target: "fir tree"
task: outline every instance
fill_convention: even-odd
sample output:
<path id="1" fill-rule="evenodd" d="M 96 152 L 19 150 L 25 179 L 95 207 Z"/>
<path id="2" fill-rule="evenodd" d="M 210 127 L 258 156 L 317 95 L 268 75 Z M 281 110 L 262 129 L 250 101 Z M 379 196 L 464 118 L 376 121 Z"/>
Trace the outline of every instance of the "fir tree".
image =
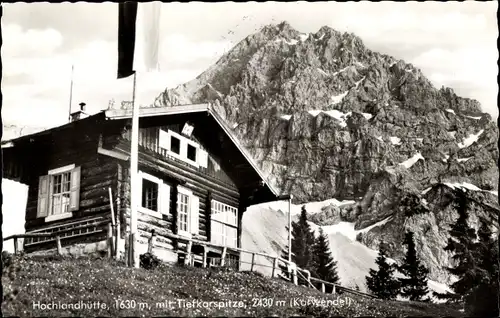
<path id="1" fill-rule="evenodd" d="M 498 240 L 492 239 L 492 233 L 487 221 L 481 218 L 478 233 L 479 239 L 477 243 L 474 252 L 477 263 L 477 269 L 475 269 L 476 284 L 465 297 L 465 305 L 466 313 L 471 316 L 484 317 L 499 317 L 499 268 L 498 264 L 499 252 Z"/>
<path id="2" fill-rule="evenodd" d="M 388 263 L 385 248 L 383 243 L 381 243 L 379 249 L 379 254 L 375 261 L 378 266 L 378 270 L 370 269 L 369 272 L 369 276 L 366 277 L 367 286 L 370 291 L 374 294 L 381 299 L 395 299 L 399 292 L 400 286 L 398 280 L 394 276 L 395 267 Z"/>
<path id="3" fill-rule="evenodd" d="M 312 248 L 315 242 L 314 234 L 310 227 L 309 223 L 307 221 L 307 212 L 304 205 L 301 210 L 301 213 L 297 222 L 292 222 L 292 241 L 291 239 L 292 247 L 292 260 L 298 267 L 312 271 L 314 262 Z M 285 264 L 280 266 L 284 276 L 288 278 L 288 268 Z M 282 251 L 282 258 L 288 259 L 288 249 Z"/>
<path id="4" fill-rule="evenodd" d="M 313 247 L 314 263 L 314 267 L 312 273 L 315 277 L 331 283 L 338 284 L 339 282 L 339 278 L 337 272 L 337 263 L 332 256 L 330 251 L 328 238 L 321 228 L 319 228 L 319 234 Z"/>
<path id="5" fill-rule="evenodd" d="M 407 251 L 402 265 L 397 268 L 407 278 L 400 278 L 399 280 L 402 289 L 401 296 L 406 297 L 413 301 L 421 301 L 425 299 L 428 292 L 427 281 L 428 269 L 421 264 L 417 256 L 413 235 L 413 232 L 406 232 L 403 244 L 407 246 Z"/>
<path id="6" fill-rule="evenodd" d="M 456 266 L 446 268 L 451 274 L 456 276 L 459 279 L 450 286 L 454 293 L 443 293 L 445 294 L 434 293 L 435 296 L 442 299 L 448 299 L 449 302 L 463 301 L 464 297 L 475 285 L 476 274 L 475 269 L 477 268 L 473 253 L 475 247 L 474 242 L 476 238 L 475 230 L 468 225 L 468 215 L 467 211 L 468 205 L 468 200 L 465 192 L 461 190 L 455 191 L 457 198 L 457 211 L 459 216 L 455 223 L 451 225 L 451 228 L 449 232 L 450 236 L 444 250 L 453 253 L 452 259 Z"/>

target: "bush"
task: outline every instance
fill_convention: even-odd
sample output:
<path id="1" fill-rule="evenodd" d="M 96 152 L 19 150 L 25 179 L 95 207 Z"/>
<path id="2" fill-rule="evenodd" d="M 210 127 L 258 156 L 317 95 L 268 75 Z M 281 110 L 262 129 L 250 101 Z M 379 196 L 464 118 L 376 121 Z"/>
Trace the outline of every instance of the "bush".
<path id="1" fill-rule="evenodd" d="M 160 264 L 161 262 L 158 257 L 151 253 L 144 253 L 146 254 L 142 254 L 139 256 L 140 260 L 140 267 L 149 270 L 153 270 L 157 268 Z"/>

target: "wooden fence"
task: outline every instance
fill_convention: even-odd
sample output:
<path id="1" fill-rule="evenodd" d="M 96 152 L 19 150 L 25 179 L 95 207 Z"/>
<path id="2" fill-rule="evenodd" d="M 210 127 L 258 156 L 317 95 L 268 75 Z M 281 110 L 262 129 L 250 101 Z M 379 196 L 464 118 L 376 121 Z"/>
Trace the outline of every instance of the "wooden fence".
<path id="1" fill-rule="evenodd" d="M 169 233 L 165 235 L 172 239 L 186 244 L 185 251 L 180 250 L 176 253 L 184 255 L 184 264 L 194 266 L 194 259 L 192 251 L 193 245 L 203 246 L 203 253 L 201 261 L 201 267 L 209 267 L 208 248 L 214 248 L 219 250 L 221 254 L 220 261 L 218 266 L 225 267 L 226 265 L 228 251 L 232 251 L 239 252 L 240 256 L 238 263 L 238 269 L 240 269 L 242 264 L 250 264 L 250 271 L 254 271 L 255 267 L 267 267 L 271 269 L 271 278 L 280 277 L 293 282 L 295 285 L 299 285 L 299 278 L 307 283 L 306 287 L 314 288 L 324 293 L 326 292 L 327 286 L 329 286 L 333 295 L 339 292 L 353 294 L 364 297 L 376 298 L 376 296 L 322 280 L 318 278 L 312 277 L 309 271 L 295 266 L 296 265 L 287 260 L 277 256 L 273 256 L 265 253 L 250 251 L 245 249 L 234 247 L 230 247 L 216 244 L 206 241 L 202 241 Z M 148 252 L 153 253 L 154 246 L 156 237 L 153 231 L 148 243 Z M 256 261 L 256 256 L 261 256 L 270 260 L 273 265 L 258 264 Z M 283 265 L 290 270 L 291 280 L 283 276 L 280 272 L 281 268 L 280 265 Z M 241 256 L 246 253 L 251 255 L 251 262 L 246 262 L 241 260 Z"/>
<path id="2" fill-rule="evenodd" d="M 113 229 L 114 227 L 111 221 L 106 220 L 98 222 L 87 224 L 71 228 L 71 229 L 48 233 L 33 233 L 17 234 L 5 237 L 2 241 L 7 241 L 12 239 L 14 243 L 14 254 L 16 254 L 20 251 L 19 246 L 19 239 L 34 238 L 47 238 L 51 240 L 54 240 L 58 255 L 62 255 L 62 250 L 61 237 L 69 230 L 82 229 L 93 228 L 100 225 L 107 224 L 107 246 L 108 256 L 111 257 L 114 253 L 116 249 L 115 238 L 116 236 L 114 232 L 117 229 Z"/>

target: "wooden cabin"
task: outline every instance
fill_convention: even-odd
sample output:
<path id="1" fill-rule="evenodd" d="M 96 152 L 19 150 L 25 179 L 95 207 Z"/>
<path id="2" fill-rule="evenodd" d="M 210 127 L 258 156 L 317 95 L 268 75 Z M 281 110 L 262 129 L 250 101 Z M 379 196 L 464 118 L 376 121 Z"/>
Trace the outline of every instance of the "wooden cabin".
<path id="1" fill-rule="evenodd" d="M 141 187 L 135 193 L 141 197 L 138 212 L 138 250 L 140 254 L 146 252 L 148 240 L 153 229 L 157 235 L 154 252 L 160 258 L 166 261 L 177 261 L 178 250 L 183 248 L 176 239 L 169 238 L 168 233 L 231 247 L 241 247 L 242 216 L 248 206 L 278 200 L 278 195 L 257 165 L 234 136 L 221 117 L 207 104 L 140 109 L 138 167 Z M 131 109 L 110 109 L 91 116 L 84 117 L 80 111 L 73 115 L 73 121 L 65 125 L 1 143 L 4 156 L 4 178 L 15 180 L 29 186 L 25 220 L 26 233 L 59 233 L 63 249 L 81 245 L 88 252 L 104 248 L 112 204 L 120 227 L 120 237 L 124 245 L 129 230 L 130 210 L 130 185 Z M 54 248 L 54 239 L 34 238 L 23 241 L 26 253 Z M 230 257 L 239 259 L 237 252 L 233 252 Z M 220 250 L 209 251 L 216 257 Z M 112 195 L 110 200 L 109 187 Z"/>

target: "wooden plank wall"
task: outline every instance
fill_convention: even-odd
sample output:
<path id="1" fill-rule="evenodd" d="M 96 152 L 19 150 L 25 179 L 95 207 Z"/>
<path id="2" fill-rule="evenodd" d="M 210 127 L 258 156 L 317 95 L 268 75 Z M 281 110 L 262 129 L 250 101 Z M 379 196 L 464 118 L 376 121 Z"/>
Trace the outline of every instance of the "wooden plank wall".
<path id="1" fill-rule="evenodd" d="M 29 187 L 25 221 L 26 232 L 42 229 L 80 220 L 91 218 L 98 216 L 108 220 L 111 216 L 108 191 L 109 186 L 116 193 L 118 170 L 115 159 L 97 154 L 98 135 L 91 133 L 90 126 L 88 131 L 77 127 L 70 132 L 62 132 L 48 136 L 35 148 L 28 154 L 37 160 L 31 160 L 30 170 L 25 180 Z M 37 208 L 39 177 L 47 174 L 48 170 L 71 164 L 81 167 L 80 197 L 79 210 L 74 212 L 72 218 L 55 221 L 46 223 L 43 218 L 37 218 Z M 102 239 L 100 234 L 94 238 L 87 238 L 84 240 L 97 241 Z"/>

